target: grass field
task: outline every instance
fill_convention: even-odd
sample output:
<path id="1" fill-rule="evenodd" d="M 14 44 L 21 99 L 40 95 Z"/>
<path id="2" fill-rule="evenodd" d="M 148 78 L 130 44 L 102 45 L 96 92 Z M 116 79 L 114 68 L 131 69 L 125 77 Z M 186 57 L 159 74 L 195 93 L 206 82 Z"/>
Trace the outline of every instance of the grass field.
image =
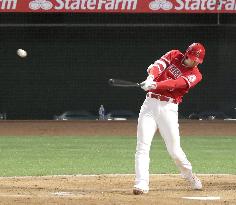
<path id="1" fill-rule="evenodd" d="M 134 174 L 134 156 L 136 141 L 136 137 L 57 137 L 36 137 L 27 136 L 25 137 L 0 137 L 0 176 L 31 176 L 50 175 L 85 174 L 104 174 L 115 173 Z M 181 142 L 183 148 L 189 159 L 192 163 L 195 172 L 200 173 L 213 173 L 236 174 L 236 149 L 236 137 L 225 137 L 182 137 Z M 160 137 L 155 137 L 152 145 L 151 154 L 151 173 L 178 173 L 164 146 L 164 143 Z"/>

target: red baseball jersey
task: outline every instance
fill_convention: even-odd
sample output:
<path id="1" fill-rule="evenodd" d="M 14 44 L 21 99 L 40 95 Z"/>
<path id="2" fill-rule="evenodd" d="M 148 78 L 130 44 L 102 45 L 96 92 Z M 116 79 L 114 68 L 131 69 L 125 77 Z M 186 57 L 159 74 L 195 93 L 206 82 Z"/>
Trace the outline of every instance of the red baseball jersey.
<path id="1" fill-rule="evenodd" d="M 174 99 L 178 102 L 176 103 L 181 103 L 182 101 L 182 97 L 192 88 L 198 83 L 202 80 L 202 76 L 198 68 L 196 67 L 191 68 L 186 66 L 183 64 L 184 54 L 182 53 L 178 50 L 172 50 L 164 55 L 151 66 L 149 67 L 147 71 L 149 74 L 154 76 L 154 81 L 156 82 L 168 82 L 168 80 L 180 80 L 184 79 L 186 85 L 185 85 L 181 87 L 177 87 L 174 89 L 159 89 L 158 87 L 158 83 L 157 84 L 157 88 L 153 90 L 148 90 L 151 92 L 163 95 Z"/>

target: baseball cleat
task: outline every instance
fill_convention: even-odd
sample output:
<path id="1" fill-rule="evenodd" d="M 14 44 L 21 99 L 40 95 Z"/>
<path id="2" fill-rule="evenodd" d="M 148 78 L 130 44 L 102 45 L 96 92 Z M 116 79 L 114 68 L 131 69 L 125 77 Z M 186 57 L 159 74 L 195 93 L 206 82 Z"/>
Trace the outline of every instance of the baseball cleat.
<path id="1" fill-rule="evenodd" d="M 186 179 L 190 182 L 190 184 L 191 188 L 195 190 L 201 190 L 202 188 L 202 184 L 199 178 L 194 174 L 189 178 Z"/>
<path id="2" fill-rule="evenodd" d="M 134 195 L 138 195 L 147 194 L 148 192 L 148 190 L 141 189 L 136 187 L 133 188 L 133 193 Z"/>

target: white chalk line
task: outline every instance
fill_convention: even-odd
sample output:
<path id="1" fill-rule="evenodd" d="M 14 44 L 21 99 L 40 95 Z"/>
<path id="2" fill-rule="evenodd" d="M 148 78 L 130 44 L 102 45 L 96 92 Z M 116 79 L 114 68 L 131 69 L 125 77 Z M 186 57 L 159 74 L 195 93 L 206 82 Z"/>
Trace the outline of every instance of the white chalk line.
<path id="1" fill-rule="evenodd" d="M 222 199 L 218 196 L 192 196 L 190 197 L 182 197 L 180 198 L 186 199 L 197 200 L 201 200 L 205 201 L 212 200 L 210 201 L 214 200 L 218 200 Z"/>
<path id="2" fill-rule="evenodd" d="M 1 176 L 0 179 L 13 179 L 17 178 L 21 179 L 28 178 L 41 178 L 58 177 L 97 177 L 101 176 L 114 177 L 122 177 L 131 176 L 135 176 L 135 174 L 78 174 L 74 175 L 52 175 L 34 176 Z M 236 176 L 236 174 L 196 174 L 199 176 Z M 150 174 L 150 176 L 180 176 L 180 174 Z"/>

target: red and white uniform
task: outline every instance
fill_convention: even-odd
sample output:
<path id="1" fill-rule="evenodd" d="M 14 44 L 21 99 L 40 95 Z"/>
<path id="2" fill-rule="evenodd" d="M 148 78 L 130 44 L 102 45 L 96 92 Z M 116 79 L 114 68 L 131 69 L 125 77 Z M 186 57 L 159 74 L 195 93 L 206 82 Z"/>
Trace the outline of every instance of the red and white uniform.
<path id="1" fill-rule="evenodd" d="M 163 95 L 175 99 L 177 103 L 181 103 L 183 95 L 185 94 L 193 87 L 202 80 L 202 76 L 197 67 L 191 68 L 185 66 L 182 61 L 183 61 L 184 55 L 180 51 L 176 50 L 172 50 L 164 55 L 158 60 L 147 70 L 149 74 L 154 76 L 154 81 L 158 82 L 157 85 L 157 89 L 153 90 L 150 90 L 151 92 Z"/>
<path id="2" fill-rule="evenodd" d="M 153 137 L 158 129 L 164 140 L 169 153 L 184 178 L 188 178 L 192 177 L 192 167 L 181 147 L 180 142 L 178 115 L 178 104 L 182 102 L 182 97 L 203 78 L 197 67 L 191 68 L 187 67 L 183 64 L 184 54 L 177 50 L 172 50 L 163 56 L 147 69 L 149 75 L 153 75 L 154 81 L 158 83 L 156 89 L 149 90 L 146 98 L 141 108 L 139 115 L 137 131 L 137 142 L 135 158 L 135 173 L 136 175 L 134 187 L 140 189 L 148 191 L 149 189 L 149 153 Z"/>

